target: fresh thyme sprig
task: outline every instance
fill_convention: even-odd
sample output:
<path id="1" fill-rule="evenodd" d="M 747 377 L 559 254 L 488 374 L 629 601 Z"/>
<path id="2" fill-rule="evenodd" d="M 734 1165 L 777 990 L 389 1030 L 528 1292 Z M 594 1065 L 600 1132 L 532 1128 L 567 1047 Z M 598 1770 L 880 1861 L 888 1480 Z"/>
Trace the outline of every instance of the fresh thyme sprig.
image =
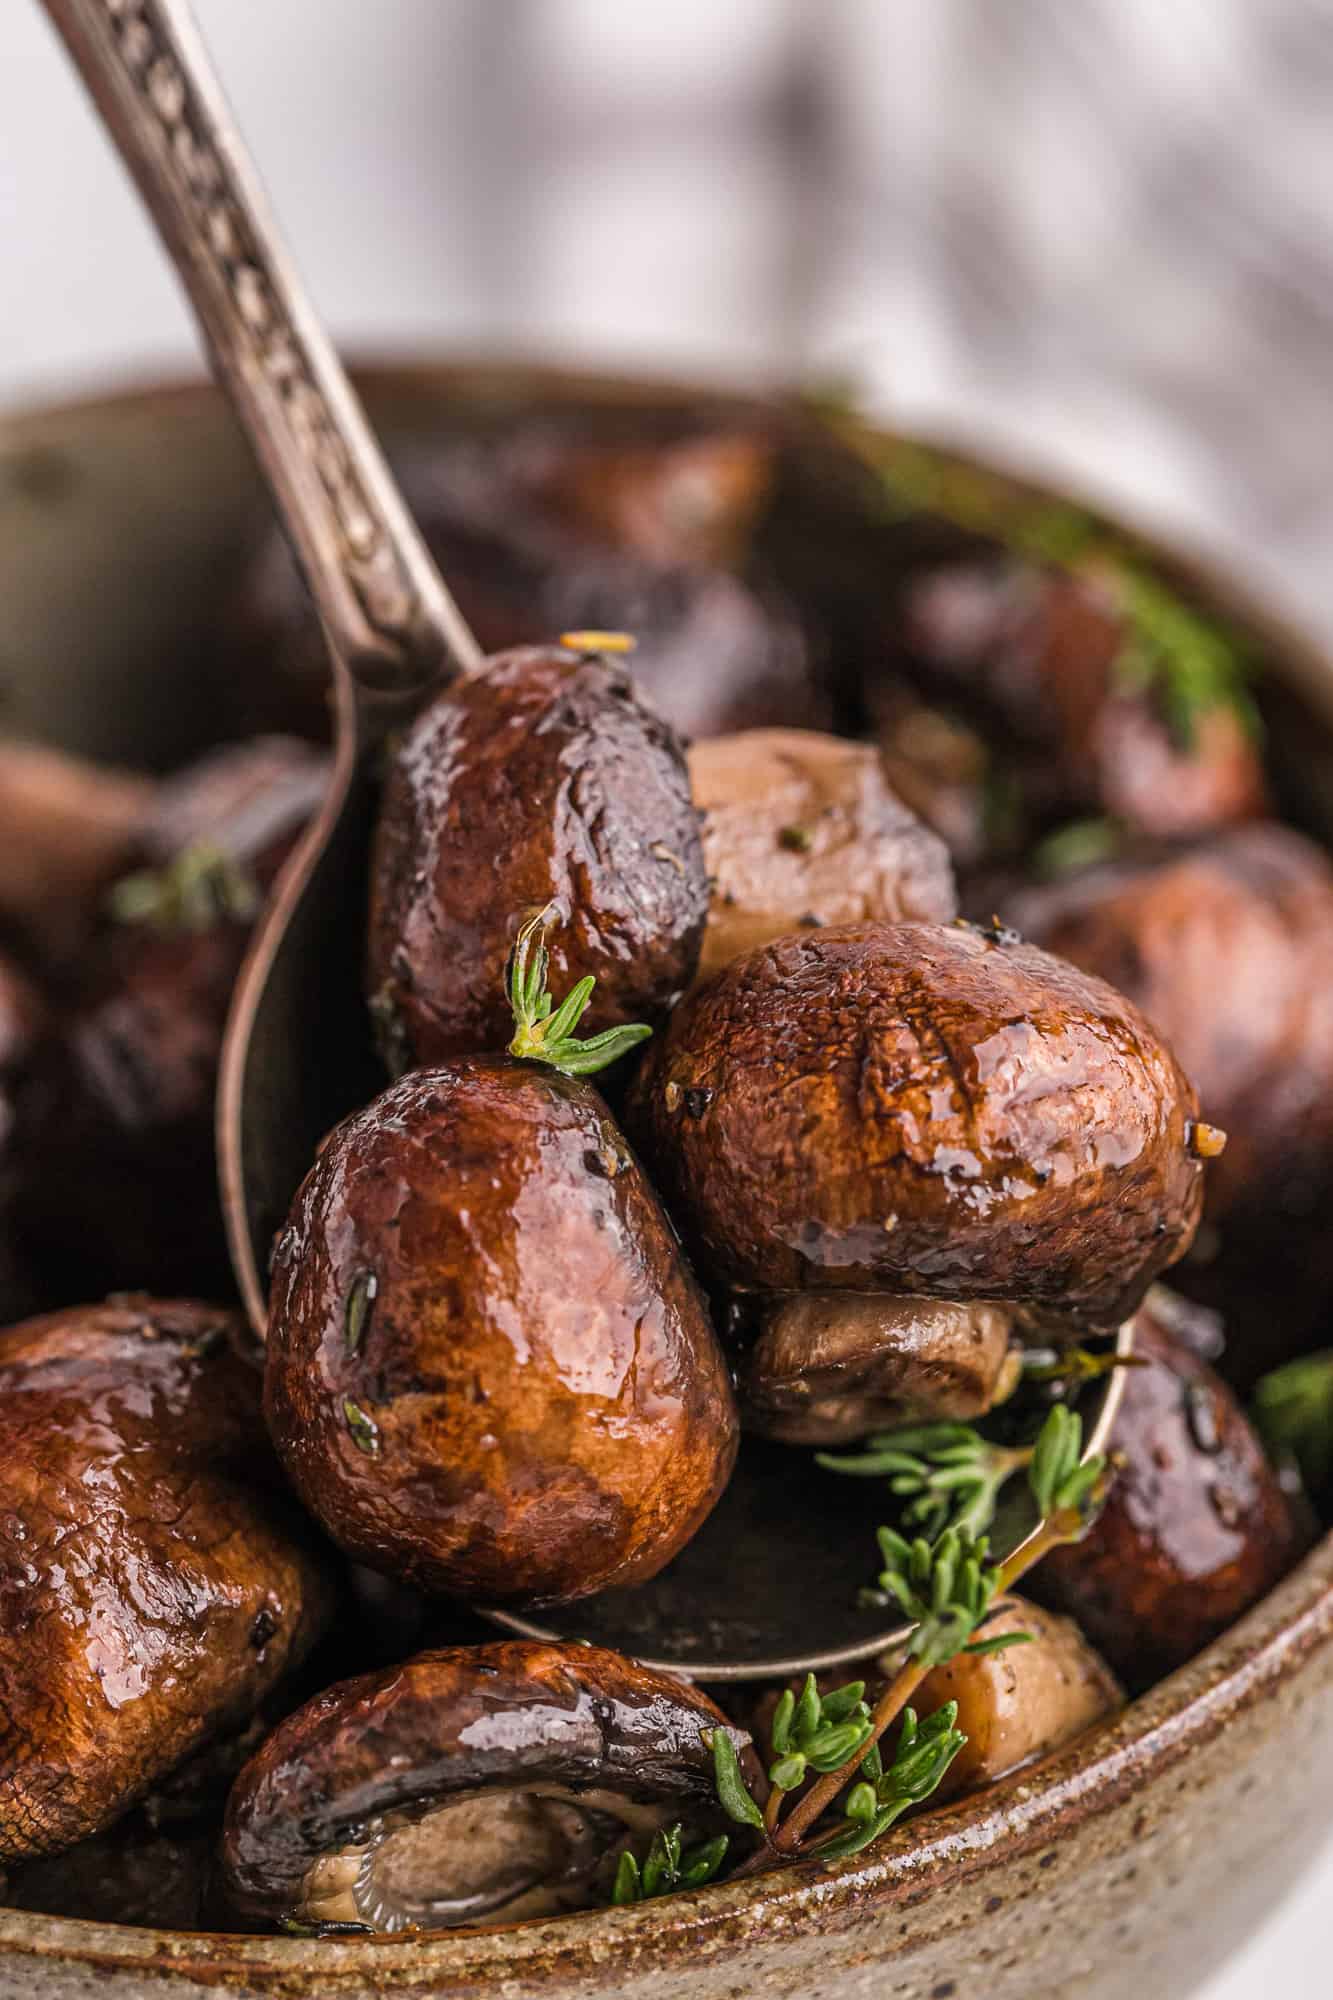
<path id="1" fill-rule="evenodd" d="M 878 1743 L 862 1759 L 860 1779 L 846 1795 L 842 1810 L 848 1825 L 812 1849 L 822 1859 L 838 1859 L 858 1852 L 881 1837 L 910 1807 L 922 1803 L 935 1792 L 953 1761 L 968 1739 L 956 1726 L 959 1703 L 950 1700 L 921 1722 L 910 1705 L 903 1710 L 902 1725 L 891 1765 L 885 1770 Z"/>
<path id="2" fill-rule="evenodd" d="M 715 1878 L 728 1852 L 730 1841 L 725 1833 L 687 1849 L 682 1849 L 683 1829 L 680 1822 L 656 1832 L 642 1864 L 628 1848 L 620 1856 L 612 1890 L 612 1904 L 622 1906 L 701 1886 Z"/>
<path id="3" fill-rule="evenodd" d="M 516 1028 L 508 1052 L 517 1058 L 545 1063 L 572 1077 L 598 1073 L 652 1034 L 646 1024 L 621 1024 L 583 1040 L 573 1033 L 590 1003 L 596 982 L 591 974 L 581 979 L 557 1007 L 548 986 L 549 954 L 543 939 L 557 912 L 552 904 L 532 915 L 519 929 L 507 971 L 507 987 Z"/>
<path id="4" fill-rule="evenodd" d="M 128 874 L 112 886 L 107 897 L 108 914 L 117 922 L 150 924 L 154 929 L 201 932 L 221 921 L 249 922 L 257 915 L 263 895 L 252 874 L 239 861 L 212 843 L 201 841 L 184 847 L 165 867 Z"/>
<path id="5" fill-rule="evenodd" d="M 959 1423 L 941 1422 L 871 1435 L 858 1455 L 816 1454 L 816 1462 L 827 1470 L 858 1477 L 884 1477 L 891 1493 L 902 1502 L 901 1524 L 932 1540 L 951 1527 L 973 1537 L 984 1534 L 994 1519 L 999 1492 L 1008 1479 L 1032 1460 L 1030 1449 L 1009 1449 L 988 1441 L 973 1427 Z"/>
<path id="6" fill-rule="evenodd" d="M 897 1670 L 866 1718 L 852 1707 L 833 1721 L 855 1720 L 856 1741 L 839 1767 L 821 1773 L 783 1816 L 784 1787 L 777 1786 L 778 1804 L 763 1810 L 748 1788 L 733 1745 L 721 1730 L 712 1734 L 717 1794 L 728 1816 L 765 1833 L 767 1844 L 740 1872 L 755 1870 L 771 1858 L 813 1853 L 828 1857 L 857 1850 L 879 1836 L 875 1822 L 898 1802 L 899 1792 L 880 1793 L 883 1770 L 877 1745 L 896 1720 L 909 1714 L 911 1700 L 930 1671 L 965 1651 L 992 1652 L 1028 1635 L 976 1636 L 995 1602 L 1054 1547 L 1083 1538 L 1101 1508 L 1110 1476 L 1104 1455 L 1082 1458 L 1082 1424 L 1078 1415 L 1063 1403 L 1049 1411 L 1031 1453 L 1027 1476 L 1040 1517 L 1037 1527 L 1004 1562 L 991 1563 L 987 1542 L 950 1527 L 932 1543 L 922 1535 L 910 1540 L 888 1527 L 877 1531 L 883 1562 L 879 1586 L 915 1624 Z M 917 1725 L 915 1715 L 901 1736 L 893 1764 L 907 1793 L 906 1772 L 916 1780 L 900 1810 L 929 1796 L 961 1743 L 954 1743 L 956 1715 L 945 1722 Z M 809 1838 L 826 1812 L 850 1785 L 841 1820 L 827 1841 Z M 801 1697 L 778 1707 L 790 1730 L 811 1683 Z M 851 1700 L 855 1682 L 832 1698 Z"/>

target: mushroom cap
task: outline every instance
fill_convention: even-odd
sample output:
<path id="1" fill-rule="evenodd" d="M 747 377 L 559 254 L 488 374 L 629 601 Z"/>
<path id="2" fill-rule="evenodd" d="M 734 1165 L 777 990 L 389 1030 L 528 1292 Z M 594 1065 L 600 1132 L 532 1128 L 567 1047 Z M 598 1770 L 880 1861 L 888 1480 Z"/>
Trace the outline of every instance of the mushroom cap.
<path id="1" fill-rule="evenodd" d="M 958 905 L 945 845 L 890 791 L 874 748 L 816 731 L 759 728 L 694 744 L 687 755 L 694 798 L 703 816 L 703 845 L 711 899 L 699 970 L 702 979 L 745 952 L 796 929 L 866 920 L 950 920 Z"/>
<path id="2" fill-rule="evenodd" d="M 1029 1586 L 1041 1600 L 1070 1613 L 1134 1693 L 1191 1659 L 1280 1581 L 1302 1551 L 1302 1538 L 1287 1497 L 1238 1401 L 1223 1381 L 1157 1316 L 1152 1299 L 1137 1320 L 1136 1355 L 1152 1365 L 1130 1369 L 1109 1446 L 1119 1466 L 1100 1517 L 1080 1543 L 1053 1551 L 1033 1574 Z"/>
<path id="3" fill-rule="evenodd" d="M 294 1908 L 310 1865 L 376 1814 L 490 1786 L 547 1783 L 578 1790 L 606 1787 L 647 1802 L 707 1802 L 713 1797 L 713 1760 L 700 1732 L 726 1727 L 742 1753 L 747 1741 L 705 1694 L 688 1683 L 600 1648 L 514 1641 L 423 1652 L 400 1666 L 340 1683 L 287 1718 L 240 1772 L 227 1805 L 222 1864 L 229 1897 L 246 1913 L 276 1917 Z"/>
<path id="4" fill-rule="evenodd" d="M 707 886 L 700 838 L 681 746 L 668 726 L 638 698 L 623 664 L 558 647 L 524 649 L 489 661 L 484 671 L 445 690 L 419 717 L 395 758 L 385 790 L 372 869 L 367 975 L 373 1004 L 395 1049 L 400 1042 L 417 1063 L 504 1049 L 513 1033 L 504 977 L 517 919 L 553 904 L 559 919 L 548 939 L 553 991 L 562 994 L 587 974 L 598 981 L 585 1024 L 589 1033 L 630 1021 L 658 1022 L 694 975 L 707 909 Z"/>
<path id="5" fill-rule="evenodd" d="M 0 1584 L 8 1643 L 0 1653 L 0 1861 L 59 1851 L 107 1825 L 210 1737 L 244 1720 L 315 1640 L 329 1608 L 323 1574 L 278 1490 L 279 1479 L 263 1438 L 256 1377 L 229 1350 L 230 1315 L 195 1303 L 123 1299 L 30 1320 L 0 1335 Z"/>
<path id="6" fill-rule="evenodd" d="M 650 1048 L 629 1100 L 630 1123 L 688 1240 L 714 1274 L 740 1289 L 848 1288 L 1022 1304 L 1094 1327 L 1112 1328 L 1135 1307 L 1152 1278 L 1182 1253 L 1197 1226 L 1203 1179 L 1188 1144 L 1195 1095 L 1171 1053 L 1142 1016 L 1106 985 L 1000 931 L 867 923 L 784 938 L 736 960 L 679 1007 L 665 1036 Z"/>
<path id="7" fill-rule="evenodd" d="M 980 1635 L 989 1640 L 1016 1633 L 1026 1634 L 1029 1642 L 986 1654 L 961 1653 L 932 1671 L 922 1683 L 914 1702 L 921 1713 L 929 1713 L 953 1699 L 960 1704 L 956 1726 L 968 1737 L 934 1796 L 938 1803 L 996 1781 L 1029 1762 L 1063 1747 L 1122 1704 L 1125 1698 L 1110 1670 L 1072 1621 L 1019 1597 L 1004 1599 L 985 1622 Z"/>
<path id="8" fill-rule="evenodd" d="M 764 1304 L 758 1336 L 741 1366 L 739 1384 L 745 1428 L 787 1443 L 824 1445 L 857 1439 L 872 1431 L 918 1421 L 971 1420 L 991 1409 L 1005 1380 L 1014 1325 L 1013 1313 L 992 1305 L 838 1291 L 786 1294 Z"/>
<path id="9" fill-rule="evenodd" d="M 334 1131 L 298 1194 L 275 1260 L 267 1354 L 266 1409 L 273 1436 L 298 1492 L 334 1538 L 360 1560 L 415 1584 L 486 1602 L 567 1599 L 653 1575 L 688 1540 L 720 1495 L 735 1456 L 736 1418 L 727 1371 L 701 1296 L 662 1208 L 595 1088 L 534 1067 L 479 1059 L 412 1073 Z"/>

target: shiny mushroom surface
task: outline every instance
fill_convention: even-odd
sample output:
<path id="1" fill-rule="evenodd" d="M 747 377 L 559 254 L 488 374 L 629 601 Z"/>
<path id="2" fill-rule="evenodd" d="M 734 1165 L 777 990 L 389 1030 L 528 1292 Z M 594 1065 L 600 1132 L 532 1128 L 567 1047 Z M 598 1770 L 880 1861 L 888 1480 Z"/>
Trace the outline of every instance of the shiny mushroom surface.
<path id="1" fill-rule="evenodd" d="M 284 1495 L 261 1428 L 257 1379 L 230 1351 L 227 1313 L 192 1302 L 125 1299 L 33 1319 L 0 1335 L 0 1596 L 4 1600 L 6 1640 L 0 1655 L 0 1861 L 60 1852 L 104 1828 L 213 1737 L 242 1723 L 310 1648 L 328 1616 L 329 1594 L 321 1561 Z"/>
<path id="2" fill-rule="evenodd" d="M 703 979 L 737 956 L 794 930 L 867 920 L 950 921 L 958 908 L 947 850 L 890 790 L 873 748 L 814 731 L 764 729 L 742 732 L 694 744 L 687 755 L 694 800 L 703 816 L 703 846 L 711 898 L 698 975 Z"/>
<path id="3" fill-rule="evenodd" d="M 595 1087 L 542 1068 L 479 1059 L 412 1073 L 334 1131 L 298 1195 L 274 1263 L 265 1394 L 268 1424 L 297 1492 L 337 1542 L 360 1560 L 415 1584 L 486 1602 L 567 1600 L 655 1574 L 692 1534 L 721 1494 L 735 1457 L 737 1420 L 728 1375 L 704 1302 L 659 1202 Z"/>
<path id="4" fill-rule="evenodd" d="M 735 961 L 683 1003 L 635 1077 L 628 1124 L 704 1269 L 741 1290 L 847 1289 L 1026 1305 L 1093 1329 L 1112 1330 L 1192 1240 L 1202 1201 L 1202 1165 L 1194 1150 L 1197 1100 L 1169 1049 L 1141 1015 L 1109 987 L 1004 932 L 964 927 L 865 924 L 783 938 Z"/>
<path id="5" fill-rule="evenodd" d="M 642 1853 L 655 1830 L 680 1821 L 689 1838 L 721 1828 L 705 1732 L 725 1728 L 743 1753 L 746 1740 L 699 1689 L 600 1648 L 510 1642 L 421 1653 L 403 1665 L 338 1685 L 284 1721 L 240 1774 L 228 1803 L 223 1844 L 224 1884 L 235 1907 L 248 1916 L 308 1925 L 351 1924 L 382 1932 L 513 1922 L 609 1901 L 618 1857 L 627 1847 Z"/>
<path id="6" fill-rule="evenodd" d="M 552 978 L 562 994 L 588 974 L 597 980 L 587 1022 L 590 1033 L 627 1022 L 658 1022 L 694 976 L 708 906 L 701 840 L 681 747 L 673 732 L 639 699 L 624 661 L 571 648 L 527 649 L 490 661 L 478 676 L 448 689 L 426 708 L 404 740 L 389 773 L 376 837 L 368 944 L 368 992 L 392 1067 L 504 1049 L 512 1033 L 503 977 L 518 921 L 549 906 L 560 920 L 550 939 Z"/>
<path id="7" fill-rule="evenodd" d="M 971 1420 L 989 1411 L 1015 1383 L 1019 1362 L 1013 1313 L 991 1304 L 905 1298 L 878 1293 L 808 1292 L 777 1297 L 762 1306 L 758 1336 L 740 1364 L 739 1385 L 745 1428 L 787 1444 L 838 1444 L 921 1420 Z"/>

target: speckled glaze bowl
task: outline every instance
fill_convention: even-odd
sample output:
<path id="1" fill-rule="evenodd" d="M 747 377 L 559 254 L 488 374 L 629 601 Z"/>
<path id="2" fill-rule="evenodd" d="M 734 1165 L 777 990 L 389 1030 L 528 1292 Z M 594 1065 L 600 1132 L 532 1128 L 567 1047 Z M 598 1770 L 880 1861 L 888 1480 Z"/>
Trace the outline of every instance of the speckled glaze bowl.
<path id="1" fill-rule="evenodd" d="M 274 1996 L 274 2000 L 367 2000 L 373 1995 L 622 2000 L 855 2000 L 1181 2000 L 1266 1916 L 1317 1849 L 1333 1799 L 1333 1536 L 1263 1605 L 1193 1663 L 1068 1751 L 971 1800 L 914 1820 L 865 1857 L 712 1887 L 650 1905 L 431 1941 L 323 1941 L 156 1933 L 0 1911 L 0 1997 L 45 2000 Z M 212 732 L 203 623 L 255 502 L 255 479 L 227 414 L 211 389 L 190 385 L 0 418 L 0 726 L 108 758 L 178 760 Z M 426 366 L 362 372 L 370 412 L 387 439 L 421 431 L 463 406 L 481 419 L 538 395 L 596 408 L 698 402 L 697 391 L 557 376 L 534 369 Z M 1257 631 L 1282 679 L 1333 726 L 1333 665 L 1227 582 L 1171 557 L 1208 599 Z"/>

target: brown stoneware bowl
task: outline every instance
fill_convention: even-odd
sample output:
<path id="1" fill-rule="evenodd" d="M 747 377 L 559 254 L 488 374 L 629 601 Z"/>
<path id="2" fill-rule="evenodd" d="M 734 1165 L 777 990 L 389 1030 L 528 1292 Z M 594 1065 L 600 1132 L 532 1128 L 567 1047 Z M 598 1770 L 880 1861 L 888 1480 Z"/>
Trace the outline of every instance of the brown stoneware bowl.
<path id="1" fill-rule="evenodd" d="M 564 1995 L 611 2000 L 854 2000 L 1055 2000 L 1187 1995 L 1272 1909 L 1318 1847 L 1333 1790 L 1333 1537 L 1269 1598 L 1193 1663 L 1067 1751 L 969 1801 L 915 1819 L 865 1857 L 707 1888 L 647 1905 L 428 1941 L 332 1941 L 159 1933 L 0 1911 L 0 1995 L 35 2000 L 232 1994 L 290 2000 L 442 1995 L 508 2000 Z M 254 508 L 256 481 L 227 412 L 210 388 L 188 385 L 0 418 L 0 727 L 108 758 L 171 763 L 217 733 L 216 692 L 206 672 L 211 607 Z M 631 404 L 668 410 L 700 399 L 691 389 L 560 377 L 534 369 L 427 365 L 362 373 L 370 413 L 389 442 L 465 413 L 480 421 L 539 395 L 598 412 Z M 1264 641 L 1280 703 L 1290 696 L 1333 728 L 1333 663 L 1202 566 L 1171 556 L 1171 566 Z"/>

